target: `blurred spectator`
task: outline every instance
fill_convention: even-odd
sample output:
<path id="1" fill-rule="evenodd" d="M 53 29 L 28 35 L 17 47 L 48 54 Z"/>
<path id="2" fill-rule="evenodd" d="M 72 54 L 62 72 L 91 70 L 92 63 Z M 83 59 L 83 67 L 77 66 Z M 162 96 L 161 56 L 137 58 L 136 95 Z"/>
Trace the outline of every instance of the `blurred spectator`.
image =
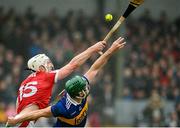
<path id="1" fill-rule="evenodd" d="M 164 114 L 163 105 L 164 105 L 162 100 L 158 93 L 156 92 L 158 91 L 153 91 L 148 104 L 147 103 L 147 107 L 144 109 L 143 113 L 145 120 L 147 120 L 149 124 L 149 126 L 156 127 L 161 127 L 165 125 L 164 120 Z"/>
<path id="2" fill-rule="evenodd" d="M 152 90 L 154 89 L 158 90 L 158 93 L 165 99 L 169 100 L 173 100 L 179 98 L 179 87 L 178 83 L 179 79 L 178 74 L 179 70 L 180 58 L 179 59 L 180 51 L 180 40 L 179 36 L 180 31 L 177 26 L 179 20 L 177 19 L 175 24 L 169 21 L 166 12 L 162 12 L 158 20 L 152 19 L 150 10 L 145 10 L 141 17 L 136 19 L 132 17 L 127 22 L 126 28 L 127 32 L 128 39 L 127 39 L 130 43 L 127 50 L 125 50 L 127 54 L 126 55 L 124 73 L 124 85 L 129 88 L 129 92 L 131 90 L 133 99 L 142 99 L 146 98 L 150 96 Z"/>
<path id="3" fill-rule="evenodd" d="M 88 113 L 89 111 L 89 116 L 88 117 L 86 126 L 89 127 L 98 127 L 102 126 L 100 125 L 101 123 L 100 116 L 98 112 L 92 110 L 95 110 L 92 108 L 94 105 L 94 100 L 92 99 L 93 97 L 92 98 L 91 93 L 88 97 L 88 100 L 87 98 L 89 105 L 89 109 Z"/>
<path id="4" fill-rule="evenodd" d="M 16 111 L 15 104 L 14 103 L 10 103 L 6 108 L 6 115 L 9 116 L 15 116 L 16 115 Z"/>
<path id="5" fill-rule="evenodd" d="M 171 112 L 169 116 L 169 117 L 166 122 L 167 122 L 167 126 L 170 127 L 178 127 L 179 126 L 178 122 L 179 124 L 178 119 L 178 117 L 176 112 L 174 111 L 175 112 Z"/>
<path id="6" fill-rule="evenodd" d="M 178 100 L 175 105 L 175 111 L 177 115 L 176 114 L 177 118 L 177 123 L 179 127 L 180 125 L 180 102 Z"/>
<path id="7" fill-rule="evenodd" d="M 6 121 L 7 120 L 7 116 L 4 110 L 5 110 L 5 104 L 2 102 L 0 102 L 0 127 L 3 127 L 3 125 Z"/>
<path id="8" fill-rule="evenodd" d="M 103 123 L 106 127 L 107 126 L 110 124 L 114 124 L 113 119 L 115 112 L 113 108 L 114 104 L 113 86 L 112 82 L 111 81 L 111 76 L 108 74 L 107 73 L 104 77 L 103 83 L 104 82 L 103 86 L 102 101 L 103 99 L 102 104 L 102 113 L 104 117 L 105 117 L 107 118 L 103 119 Z"/>

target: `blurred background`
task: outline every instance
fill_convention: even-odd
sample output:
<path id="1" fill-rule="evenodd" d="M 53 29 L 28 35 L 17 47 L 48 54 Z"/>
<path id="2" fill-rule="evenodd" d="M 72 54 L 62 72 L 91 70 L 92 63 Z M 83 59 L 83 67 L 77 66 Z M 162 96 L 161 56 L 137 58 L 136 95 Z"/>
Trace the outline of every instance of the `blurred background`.
<path id="1" fill-rule="evenodd" d="M 123 36 L 126 40 L 127 44 L 125 48 L 113 56 L 92 84 L 96 85 L 91 88 L 91 94 L 89 97 L 89 113 L 87 126 L 167 126 L 180 126 L 180 46 L 180 0 L 145 0 L 144 4 L 137 8 L 125 22 L 114 36 L 109 42 L 110 45 L 118 36 Z M 39 53 L 45 53 L 51 58 L 56 68 L 60 68 L 71 60 L 73 57 L 98 41 L 102 40 L 126 8 L 128 4 L 129 0 L 0 0 L 0 126 L 4 126 L 7 116 L 11 116 L 16 114 L 15 105 L 18 88 L 22 81 L 30 72 L 24 70 L 28 59 L 33 56 Z M 74 73 L 79 74 L 86 72 L 91 65 L 100 55 L 96 54 L 89 59 L 85 64 Z M 51 103 L 54 103 L 57 95 L 64 88 L 64 84 L 68 77 L 54 87 Z M 37 122 L 37 126 L 52 126 L 56 119 L 52 118 L 47 119 L 43 118 Z M 104 17 L 105 13 L 112 13 L 114 17 L 113 21 L 109 22 L 105 22 Z"/>

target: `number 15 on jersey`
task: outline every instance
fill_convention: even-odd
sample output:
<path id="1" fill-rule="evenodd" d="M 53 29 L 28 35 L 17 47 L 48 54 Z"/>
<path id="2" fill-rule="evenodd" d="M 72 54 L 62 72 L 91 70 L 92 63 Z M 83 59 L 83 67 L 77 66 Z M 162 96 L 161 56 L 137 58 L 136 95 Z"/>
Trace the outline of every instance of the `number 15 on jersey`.
<path id="1" fill-rule="evenodd" d="M 37 89 L 36 85 L 39 83 L 37 81 L 33 81 L 28 83 L 24 85 L 23 85 L 19 88 L 20 96 L 20 101 L 21 101 L 23 97 L 29 97 L 34 95 L 35 93 L 36 95 Z"/>

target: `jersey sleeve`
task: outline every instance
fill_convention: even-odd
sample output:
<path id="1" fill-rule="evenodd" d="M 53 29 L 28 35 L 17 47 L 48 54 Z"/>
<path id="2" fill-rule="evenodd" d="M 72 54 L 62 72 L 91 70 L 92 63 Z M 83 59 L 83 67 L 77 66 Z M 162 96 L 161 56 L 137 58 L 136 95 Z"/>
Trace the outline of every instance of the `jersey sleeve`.
<path id="1" fill-rule="evenodd" d="M 82 76 L 83 79 L 85 79 L 88 85 L 90 84 L 88 79 L 86 78 L 88 77 Z"/>
<path id="2" fill-rule="evenodd" d="M 51 107 L 51 111 L 54 117 L 62 116 L 66 115 L 66 111 L 64 106 L 63 105 L 61 101 L 58 102 L 54 105 Z"/>
<path id="3" fill-rule="evenodd" d="M 47 80 L 53 83 L 56 83 L 58 80 L 58 71 L 55 70 L 55 71 L 50 72 L 46 74 L 46 76 Z"/>

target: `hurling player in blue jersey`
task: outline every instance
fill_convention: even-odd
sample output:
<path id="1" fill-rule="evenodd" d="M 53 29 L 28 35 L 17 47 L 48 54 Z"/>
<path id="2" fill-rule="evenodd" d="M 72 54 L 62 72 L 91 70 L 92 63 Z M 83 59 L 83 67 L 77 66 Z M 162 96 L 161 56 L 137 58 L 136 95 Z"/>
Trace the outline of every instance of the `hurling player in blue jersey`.
<path id="1" fill-rule="evenodd" d="M 108 59 L 119 49 L 123 47 L 125 44 L 124 38 L 121 38 L 121 37 L 116 40 L 106 52 L 98 58 L 90 68 L 84 75 L 85 76 L 76 76 L 66 82 L 64 94 L 55 105 L 50 106 L 44 109 L 37 110 L 29 113 L 14 117 L 9 117 L 8 119 L 8 123 L 11 127 L 12 126 L 18 123 L 28 120 L 36 120 L 41 117 L 48 117 L 52 116 L 57 117 L 57 121 L 55 125 L 53 126 L 58 127 L 84 127 L 86 123 L 87 114 L 88 108 L 87 97 L 89 93 L 89 85 L 103 66 L 107 63 Z"/>

